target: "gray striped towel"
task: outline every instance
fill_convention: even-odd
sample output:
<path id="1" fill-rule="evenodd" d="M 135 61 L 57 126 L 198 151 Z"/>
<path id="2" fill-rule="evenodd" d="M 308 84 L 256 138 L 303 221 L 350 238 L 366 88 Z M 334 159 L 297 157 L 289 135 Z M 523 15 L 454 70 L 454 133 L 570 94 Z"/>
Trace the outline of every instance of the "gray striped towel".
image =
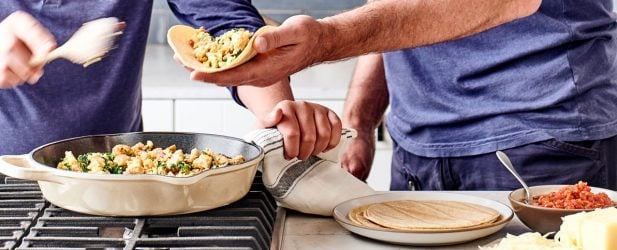
<path id="1" fill-rule="evenodd" d="M 341 167 L 338 161 L 340 153 L 344 152 L 349 140 L 355 138 L 357 132 L 352 129 L 343 129 L 341 141 L 335 148 L 302 161 L 297 159 L 285 160 L 283 150 L 283 136 L 277 129 L 261 129 L 250 132 L 243 138 L 247 141 L 253 142 L 264 149 L 264 157 L 261 167 L 263 181 L 266 187 L 281 206 L 296 210 L 304 213 L 331 216 L 335 206 L 349 199 L 374 194 L 374 190 L 365 183 L 356 178 Z"/>

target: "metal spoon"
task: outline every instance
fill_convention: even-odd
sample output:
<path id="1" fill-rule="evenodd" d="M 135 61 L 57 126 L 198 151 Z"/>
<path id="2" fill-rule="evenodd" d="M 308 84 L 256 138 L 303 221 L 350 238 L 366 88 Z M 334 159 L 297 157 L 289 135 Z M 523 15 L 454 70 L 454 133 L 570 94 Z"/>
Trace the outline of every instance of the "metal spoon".
<path id="1" fill-rule="evenodd" d="M 529 188 L 522 178 L 517 172 L 513 166 L 509 158 L 506 154 L 501 151 L 496 151 L 496 154 L 501 163 L 509 170 L 520 183 L 523 187 L 526 195 L 525 203 L 529 203 L 532 199 L 531 197 L 531 193 Z"/>

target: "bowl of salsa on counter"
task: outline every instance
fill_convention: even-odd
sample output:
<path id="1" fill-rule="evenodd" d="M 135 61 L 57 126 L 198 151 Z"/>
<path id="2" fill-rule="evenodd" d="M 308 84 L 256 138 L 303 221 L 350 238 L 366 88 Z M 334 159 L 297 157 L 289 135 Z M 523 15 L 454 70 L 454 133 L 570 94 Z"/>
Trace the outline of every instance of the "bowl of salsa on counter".
<path id="1" fill-rule="evenodd" d="M 544 234 L 558 231 L 562 221 L 561 217 L 584 211 L 592 211 L 598 208 L 615 207 L 617 199 L 617 192 L 607 189 L 588 186 L 586 182 L 581 181 L 573 185 L 551 185 L 531 186 L 530 189 L 534 200 L 527 204 L 524 199 L 524 190 L 521 188 L 513 191 L 507 196 L 516 215 L 521 221 L 525 225 L 534 231 Z"/>

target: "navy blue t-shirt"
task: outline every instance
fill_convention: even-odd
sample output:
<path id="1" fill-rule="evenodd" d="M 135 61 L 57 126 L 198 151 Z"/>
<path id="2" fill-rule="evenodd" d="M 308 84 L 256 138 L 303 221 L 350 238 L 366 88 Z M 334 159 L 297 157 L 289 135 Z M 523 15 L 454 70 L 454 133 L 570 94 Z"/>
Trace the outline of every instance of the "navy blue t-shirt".
<path id="1" fill-rule="evenodd" d="M 12 89 L 0 89 L 0 155 L 26 153 L 38 146 L 54 141 L 77 136 L 138 131 L 142 129 L 141 110 L 141 81 L 142 67 L 152 7 L 152 0 L 58 0 L 54 1 L 40 0 L 1 0 L 0 5 L 0 21 L 15 11 L 21 10 L 31 14 L 50 30 L 57 40 L 58 44 L 63 44 L 75 30 L 79 28 L 84 22 L 98 18 L 114 16 L 126 22 L 127 26 L 114 49 L 101 61 L 84 68 L 64 60 L 56 60 L 45 66 L 45 74 L 36 85 L 25 85 Z M 169 0 L 170 7 L 181 21 L 195 27 L 203 26 L 211 33 L 217 35 L 231 28 L 240 27 L 253 31 L 265 24 L 249 0 Z"/>
<path id="2" fill-rule="evenodd" d="M 603 139 L 617 135 L 617 28 L 611 0 L 543 0 L 538 13 L 465 38 L 428 46 L 385 53 L 384 59 L 391 106 L 387 119 L 387 126 L 392 137 L 401 147 L 414 154 L 427 157 L 450 157 L 483 154 L 552 138 L 565 141 L 576 141 Z"/>

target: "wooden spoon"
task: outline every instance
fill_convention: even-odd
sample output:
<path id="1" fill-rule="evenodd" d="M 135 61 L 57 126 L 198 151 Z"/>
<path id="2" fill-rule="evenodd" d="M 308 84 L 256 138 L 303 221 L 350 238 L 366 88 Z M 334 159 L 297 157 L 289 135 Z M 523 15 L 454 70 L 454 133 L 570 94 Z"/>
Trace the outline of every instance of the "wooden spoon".
<path id="1" fill-rule="evenodd" d="M 65 58 L 76 64 L 81 64 L 86 67 L 95 62 L 99 62 L 106 53 L 113 48 L 116 37 L 123 33 L 121 31 L 124 27 L 124 23 L 113 17 L 108 17 L 95 20 L 85 23 L 61 46 L 51 51 L 46 55 L 34 58 L 30 61 L 30 65 L 36 67 L 58 58 Z"/>
<path id="2" fill-rule="evenodd" d="M 174 51 L 181 62 L 186 66 L 196 71 L 206 73 L 213 73 L 227 70 L 238 66 L 252 59 L 258 53 L 254 50 L 253 45 L 254 39 L 260 34 L 275 27 L 272 26 L 263 26 L 254 33 L 244 49 L 230 64 L 220 68 L 211 68 L 207 67 L 202 63 L 196 59 L 193 53 L 194 50 L 190 44 L 191 38 L 196 34 L 197 30 L 189 26 L 183 25 L 175 25 L 168 30 L 167 39 L 170 46 Z"/>

